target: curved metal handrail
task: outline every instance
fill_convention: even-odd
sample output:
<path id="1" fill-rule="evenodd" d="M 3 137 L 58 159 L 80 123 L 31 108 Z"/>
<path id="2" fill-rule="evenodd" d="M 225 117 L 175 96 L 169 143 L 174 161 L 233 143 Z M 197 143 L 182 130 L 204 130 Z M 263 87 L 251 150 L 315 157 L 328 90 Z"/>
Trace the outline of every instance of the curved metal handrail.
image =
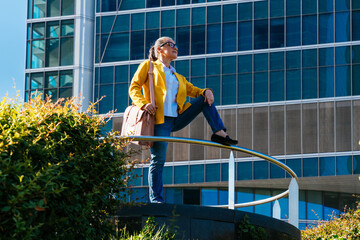
<path id="1" fill-rule="evenodd" d="M 214 142 L 204 140 L 184 138 L 174 137 L 147 136 L 134 136 L 122 137 L 118 136 L 119 138 L 123 138 L 132 141 L 150 141 L 171 142 L 184 143 L 201 145 L 210 146 L 238 151 L 249 154 L 250 155 L 255 156 L 268 161 L 280 167 L 286 171 L 296 180 L 297 184 L 299 184 L 298 178 L 296 174 L 293 170 L 283 163 L 272 157 L 262 153 L 256 151 L 241 147 L 232 145 L 230 146 L 224 145 Z M 245 207 L 258 205 L 270 202 L 285 197 L 289 195 L 289 189 L 279 194 L 272 197 L 256 201 L 238 204 L 234 204 L 235 208 Z M 213 207 L 226 207 L 229 205 L 217 205 Z"/>

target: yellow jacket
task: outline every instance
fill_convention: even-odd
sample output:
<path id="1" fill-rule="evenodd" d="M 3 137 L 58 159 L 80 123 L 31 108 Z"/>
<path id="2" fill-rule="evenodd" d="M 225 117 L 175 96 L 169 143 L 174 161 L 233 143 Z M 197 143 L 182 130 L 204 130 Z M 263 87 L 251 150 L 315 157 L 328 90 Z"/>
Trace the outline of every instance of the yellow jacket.
<path id="1" fill-rule="evenodd" d="M 137 107 L 141 108 L 148 103 L 150 103 L 150 94 L 149 81 L 148 83 L 147 78 L 149 67 L 149 61 L 147 60 L 140 64 L 136 72 L 133 77 L 129 90 L 129 94 L 133 102 Z M 164 123 L 164 103 L 167 91 L 165 73 L 161 62 L 158 60 L 153 62 L 154 82 L 155 104 L 157 108 L 155 116 L 155 124 L 160 124 Z M 185 77 L 177 73 L 174 73 L 179 83 L 179 86 L 177 95 L 176 100 L 178 107 L 178 113 L 180 114 L 184 112 L 191 104 L 185 100 L 187 96 L 194 98 L 204 94 L 206 89 L 201 89 L 192 85 L 192 84 L 187 81 Z M 143 87 L 144 96 L 141 91 Z"/>

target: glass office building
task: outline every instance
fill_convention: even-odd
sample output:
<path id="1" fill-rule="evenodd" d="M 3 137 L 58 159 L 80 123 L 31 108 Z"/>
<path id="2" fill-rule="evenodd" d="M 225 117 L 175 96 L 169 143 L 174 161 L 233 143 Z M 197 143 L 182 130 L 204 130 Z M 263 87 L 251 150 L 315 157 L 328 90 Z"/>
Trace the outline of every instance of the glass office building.
<path id="1" fill-rule="evenodd" d="M 122 112 L 131 102 L 128 95 L 128 89 L 131 78 L 140 63 L 146 59 L 150 47 L 159 36 L 172 36 L 179 48 L 179 57 L 173 64 L 177 71 L 198 87 L 213 89 L 216 103 L 230 135 L 237 138 L 240 146 L 252 149 L 275 157 L 293 169 L 300 178 L 300 200 L 299 213 L 301 229 L 319 219 L 329 219 L 331 214 L 341 212 L 345 205 L 354 206 L 356 199 L 353 194 L 360 194 L 360 144 L 360 0 L 141 0 L 29 0 L 25 95 L 26 101 L 34 91 L 39 91 L 57 98 L 82 94 L 87 101 L 95 101 L 105 95 L 98 107 L 99 114 L 104 114 L 111 110 L 118 110 L 108 129 L 121 130 Z M 164 171 L 165 198 L 168 203 L 211 205 L 227 204 L 227 189 L 229 151 L 193 145 L 170 143 Z M 290 177 L 276 165 L 236 152 L 236 202 L 240 203 L 262 199 L 279 193 L 288 187 Z M 198 116 L 187 128 L 173 134 L 178 137 L 210 139 L 211 131 L 203 116 Z M 147 202 L 148 164 L 134 170 L 134 174 L 141 176 L 133 182 L 136 191 L 129 199 Z M 241 210 L 272 216 L 272 203 L 252 207 L 248 207 Z M 282 219 L 286 220 L 288 216 L 287 198 L 280 200 Z M 149 151 L 142 151 L 137 157 L 145 161 L 149 156 Z"/>

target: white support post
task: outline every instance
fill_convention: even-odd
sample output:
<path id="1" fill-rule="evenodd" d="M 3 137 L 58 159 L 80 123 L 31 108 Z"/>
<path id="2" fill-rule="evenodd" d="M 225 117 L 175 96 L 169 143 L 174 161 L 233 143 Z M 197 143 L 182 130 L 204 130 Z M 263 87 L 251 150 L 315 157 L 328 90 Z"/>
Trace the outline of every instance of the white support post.
<path id="1" fill-rule="evenodd" d="M 278 201 L 279 200 L 276 200 L 273 207 L 273 218 L 280 219 L 281 219 L 281 210 L 280 205 Z"/>
<path id="2" fill-rule="evenodd" d="M 235 161 L 234 156 L 232 151 L 231 150 L 229 161 L 229 165 L 228 184 L 228 208 L 231 209 L 235 209 L 235 170 Z"/>
<path id="3" fill-rule="evenodd" d="M 299 187 L 297 182 L 295 178 L 292 178 L 289 188 L 289 223 L 298 228 L 299 224 Z"/>

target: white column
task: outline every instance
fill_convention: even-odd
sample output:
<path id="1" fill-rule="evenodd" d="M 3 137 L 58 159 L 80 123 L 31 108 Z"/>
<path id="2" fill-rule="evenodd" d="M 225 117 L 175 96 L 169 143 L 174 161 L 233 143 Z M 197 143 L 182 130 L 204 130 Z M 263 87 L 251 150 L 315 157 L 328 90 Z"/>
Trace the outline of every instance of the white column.
<path id="1" fill-rule="evenodd" d="M 228 184 L 228 208 L 230 209 L 234 209 L 235 201 L 235 161 L 234 156 L 232 151 L 231 150 L 229 161 L 229 165 Z"/>
<path id="2" fill-rule="evenodd" d="M 289 188 L 289 223 L 293 225 L 298 228 L 299 224 L 299 187 L 297 182 L 295 178 L 292 178 Z"/>
<path id="3" fill-rule="evenodd" d="M 281 210 L 280 205 L 278 201 L 279 200 L 276 200 L 273 207 L 273 218 L 280 219 L 281 219 Z"/>
<path id="4" fill-rule="evenodd" d="M 95 1 L 81 0 L 76 0 L 75 11 L 75 23 L 74 46 L 74 61 L 73 84 L 73 96 L 81 96 L 82 103 L 82 107 L 79 111 L 85 111 L 88 107 L 90 101 L 93 101 L 92 97 L 93 95 L 93 75 L 94 53 L 95 10 Z"/>

